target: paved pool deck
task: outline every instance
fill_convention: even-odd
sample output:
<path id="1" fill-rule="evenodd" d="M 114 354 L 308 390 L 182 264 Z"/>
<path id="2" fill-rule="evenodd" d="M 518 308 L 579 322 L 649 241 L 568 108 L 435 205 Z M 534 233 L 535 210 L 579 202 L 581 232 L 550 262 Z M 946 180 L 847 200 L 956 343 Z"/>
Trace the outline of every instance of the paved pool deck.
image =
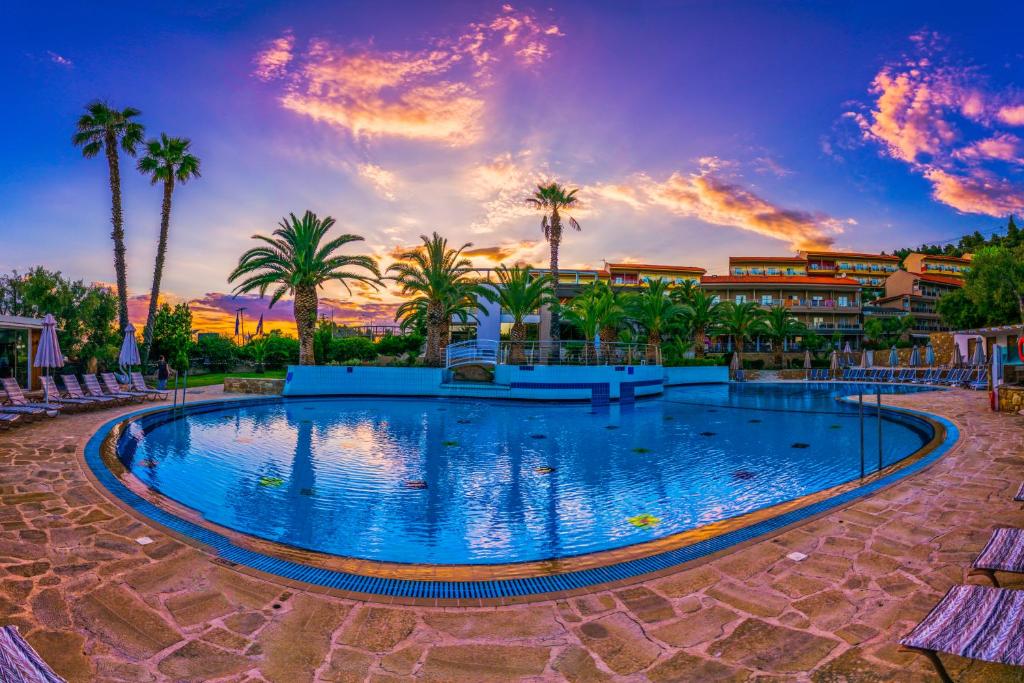
<path id="1" fill-rule="evenodd" d="M 237 572 L 121 509 L 86 478 L 81 447 L 100 425 L 132 407 L 68 416 L 0 434 L 0 624 L 15 623 L 49 663 L 70 681 L 488 681 L 492 680 L 647 681 L 935 681 L 931 668 L 921 657 L 899 651 L 896 641 L 927 613 L 949 586 L 967 581 L 965 571 L 996 525 L 1024 526 L 1024 508 L 1011 500 L 1024 476 L 1024 417 L 989 412 L 985 393 L 957 391 L 885 397 L 886 402 L 933 412 L 956 422 L 962 442 L 934 466 L 871 497 L 787 531 L 657 579 L 564 600 L 494 608 L 404 607 L 329 597 Z M 943 657 L 957 681 L 1024 681 L 1024 671 Z M 199 399 L 219 398 L 219 389 L 206 387 Z M 1007 578 L 1007 587 L 1024 588 L 1024 577 Z M 795 550 L 808 556 L 798 563 L 785 556 Z"/>

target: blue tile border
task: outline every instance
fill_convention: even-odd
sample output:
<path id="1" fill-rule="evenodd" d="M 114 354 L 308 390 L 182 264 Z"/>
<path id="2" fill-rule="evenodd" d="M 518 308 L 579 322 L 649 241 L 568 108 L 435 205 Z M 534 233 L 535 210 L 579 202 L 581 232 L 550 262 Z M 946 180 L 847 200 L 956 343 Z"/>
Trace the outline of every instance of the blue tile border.
<path id="1" fill-rule="evenodd" d="M 947 453 L 959 439 L 959 430 L 950 420 L 921 411 L 885 406 L 884 410 L 903 415 L 927 417 L 945 427 L 945 439 L 921 459 L 876 480 L 832 497 L 751 525 L 680 548 L 616 564 L 546 576 L 484 581 L 419 581 L 374 577 L 313 567 L 281 559 L 237 546 L 224 535 L 184 519 L 151 503 L 126 487 L 102 460 L 102 444 L 115 427 L 142 416 L 171 410 L 164 407 L 144 409 L 120 416 L 106 423 L 90 438 L 85 447 L 85 462 L 96 479 L 114 496 L 148 519 L 207 547 L 224 561 L 299 582 L 374 597 L 384 596 L 408 599 L 501 599 L 570 591 L 638 577 L 693 561 L 845 505 L 923 470 Z M 184 412 L 200 412 L 286 400 L 278 397 L 224 401 L 204 401 L 190 404 Z"/>

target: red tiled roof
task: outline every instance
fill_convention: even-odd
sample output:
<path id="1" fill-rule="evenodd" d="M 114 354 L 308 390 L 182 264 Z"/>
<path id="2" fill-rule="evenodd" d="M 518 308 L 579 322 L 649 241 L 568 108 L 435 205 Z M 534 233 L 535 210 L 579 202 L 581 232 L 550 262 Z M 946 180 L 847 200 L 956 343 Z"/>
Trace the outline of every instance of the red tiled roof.
<path id="1" fill-rule="evenodd" d="M 744 256 L 729 256 L 729 262 L 782 262 L 805 263 L 807 259 L 800 257 L 774 257 Z"/>
<path id="2" fill-rule="evenodd" d="M 915 255 L 919 255 L 923 257 L 923 260 L 935 260 L 959 263 L 970 263 L 971 259 L 969 258 L 938 254 L 924 254 L 915 252 L 907 256 Z"/>
<path id="3" fill-rule="evenodd" d="M 814 251 L 806 252 L 809 258 L 811 257 L 820 258 L 841 257 L 891 261 L 900 261 L 899 257 L 892 255 L 872 254 L 868 253 L 848 252 Z"/>
<path id="4" fill-rule="evenodd" d="M 706 269 L 697 267 L 683 266 L 659 265 L 632 263 L 608 263 L 606 268 L 623 270 L 627 269 L 638 270 L 648 270 L 663 271 L 705 273 Z"/>
<path id="5" fill-rule="evenodd" d="M 860 283 L 850 278 L 842 278 L 822 276 L 788 276 L 732 275 L 724 276 L 706 275 L 701 278 L 701 284 L 786 284 L 824 286 L 861 287 Z"/>
<path id="6" fill-rule="evenodd" d="M 961 278 L 949 276 L 939 275 L 924 273 L 913 273 L 914 276 L 921 280 L 934 283 L 950 285 L 959 287 L 963 287 L 963 281 Z"/>

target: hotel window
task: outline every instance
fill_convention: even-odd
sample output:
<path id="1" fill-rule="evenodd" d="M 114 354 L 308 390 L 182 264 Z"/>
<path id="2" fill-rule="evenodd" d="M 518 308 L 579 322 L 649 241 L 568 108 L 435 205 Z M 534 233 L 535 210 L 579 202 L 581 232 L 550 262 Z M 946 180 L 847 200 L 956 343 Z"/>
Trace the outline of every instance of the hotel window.
<path id="1" fill-rule="evenodd" d="M 749 272 L 753 275 L 759 275 L 763 274 L 763 270 L 760 268 L 751 268 Z"/>
<path id="2" fill-rule="evenodd" d="M 821 307 L 824 302 L 824 297 L 819 295 L 811 296 L 811 307 Z"/>
<path id="3" fill-rule="evenodd" d="M 769 307 L 773 305 L 773 300 L 772 295 L 766 294 L 761 296 L 761 305 Z"/>
<path id="4" fill-rule="evenodd" d="M 796 273 L 795 269 L 790 267 L 786 269 L 786 274 L 791 276 L 796 274 Z"/>
<path id="5" fill-rule="evenodd" d="M 746 303 L 747 299 L 747 296 L 743 294 L 738 294 L 736 295 L 735 296 L 735 303 L 737 304 L 741 304 Z"/>
<path id="6" fill-rule="evenodd" d="M 778 269 L 776 268 L 768 268 L 767 270 L 767 274 L 770 275 L 778 275 L 780 274 Z"/>
<path id="7" fill-rule="evenodd" d="M 838 297 L 838 307 L 847 307 L 850 305 L 848 296 L 842 295 Z"/>
<path id="8" fill-rule="evenodd" d="M 816 316 L 812 318 L 812 327 L 822 327 L 824 324 L 824 318 Z"/>

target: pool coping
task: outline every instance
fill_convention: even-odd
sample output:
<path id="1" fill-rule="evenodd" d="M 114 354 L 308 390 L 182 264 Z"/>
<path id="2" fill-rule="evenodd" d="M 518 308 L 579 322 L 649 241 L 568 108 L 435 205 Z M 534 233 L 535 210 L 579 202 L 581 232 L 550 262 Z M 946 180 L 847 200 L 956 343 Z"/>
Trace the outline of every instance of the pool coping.
<path id="1" fill-rule="evenodd" d="M 924 411 L 882 404 L 882 410 L 910 415 L 929 423 L 933 430 L 933 439 L 917 451 L 878 473 L 756 511 L 643 543 L 558 560 L 490 565 L 415 565 L 359 560 L 301 550 L 221 527 L 200 518 L 192 520 L 150 500 L 129 488 L 108 465 L 122 430 L 141 417 L 176 410 L 169 406 L 145 408 L 124 414 L 103 424 L 85 444 L 83 455 L 88 476 L 122 508 L 187 543 L 213 555 L 214 563 L 301 589 L 365 601 L 432 606 L 487 606 L 551 600 L 630 584 L 679 570 L 682 565 L 705 560 L 769 537 L 843 507 L 917 473 L 930 466 L 959 443 L 960 429 L 950 420 Z M 196 401 L 186 411 L 320 398 L 316 397 L 258 397 Z M 325 559 L 339 560 L 345 569 L 313 566 L 307 562 Z M 748 524 L 737 524 L 753 516 L 758 519 Z M 150 491 L 157 500 L 164 497 Z M 524 573 L 531 564 L 534 571 Z"/>

